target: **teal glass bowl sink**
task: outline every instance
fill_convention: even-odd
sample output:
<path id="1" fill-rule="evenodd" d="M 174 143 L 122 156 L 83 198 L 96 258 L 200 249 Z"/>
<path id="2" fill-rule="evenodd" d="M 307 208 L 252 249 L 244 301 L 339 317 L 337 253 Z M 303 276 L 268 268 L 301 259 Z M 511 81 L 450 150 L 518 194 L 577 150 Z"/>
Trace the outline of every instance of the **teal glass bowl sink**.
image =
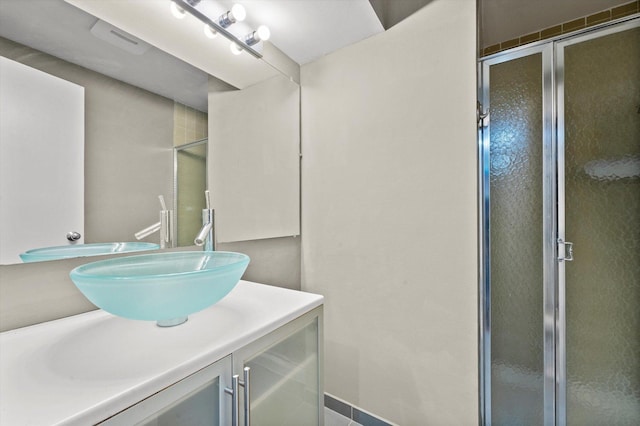
<path id="1" fill-rule="evenodd" d="M 23 263 L 37 262 L 42 261 L 102 255 L 134 252 L 138 251 L 155 250 L 161 248 L 158 244 L 143 242 L 114 242 L 110 243 L 97 243 L 56 246 L 32 249 L 25 252 L 19 255 Z"/>
<path id="2" fill-rule="evenodd" d="M 180 324 L 186 321 L 189 315 L 213 305 L 229 293 L 241 278 L 249 263 L 249 256 L 239 253 L 215 251 L 184 251 L 182 252 L 169 252 L 130 256 L 88 263 L 71 270 L 70 277 L 77 287 L 92 303 L 111 314 L 130 319 L 156 321 L 159 326 L 171 326 Z"/>

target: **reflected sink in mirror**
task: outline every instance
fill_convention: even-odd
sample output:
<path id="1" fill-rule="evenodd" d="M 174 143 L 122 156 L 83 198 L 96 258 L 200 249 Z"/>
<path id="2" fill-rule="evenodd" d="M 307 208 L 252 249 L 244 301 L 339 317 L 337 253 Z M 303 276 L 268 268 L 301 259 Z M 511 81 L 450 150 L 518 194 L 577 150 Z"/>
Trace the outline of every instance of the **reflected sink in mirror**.
<path id="1" fill-rule="evenodd" d="M 159 326 L 172 326 L 184 323 L 189 315 L 213 305 L 229 293 L 241 278 L 249 263 L 249 256 L 240 253 L 213 251 L 182 251 L 130 256 L 94 262 L 80 266 L 71 271 L 70 276 L 78 288 L 93 304 L 114 315 L 130 319 L 157 321 Z"/>
<path id="2" fill-rule="evenodd" d="M 135 252 L 140 251 L 155 250 L 160 248 L 159 244 L 143 242 L 114 242 L 112 243 L 98 243 L 56 246 L 40 248 L 29 250 L 19 255 L 22 261 L 25 263 L 72 258 Z"/>

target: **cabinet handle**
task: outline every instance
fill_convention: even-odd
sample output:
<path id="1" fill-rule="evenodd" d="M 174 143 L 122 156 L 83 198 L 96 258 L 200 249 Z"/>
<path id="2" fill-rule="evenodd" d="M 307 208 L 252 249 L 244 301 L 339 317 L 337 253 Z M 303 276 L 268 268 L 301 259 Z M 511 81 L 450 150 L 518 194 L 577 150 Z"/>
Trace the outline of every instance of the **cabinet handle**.
<path id="1" fill-rule="evenodd" d="M 234 375 L 232 378 L 232 388 L 225 388 L 224 391 L 232 397 L 232 426 L 238 426 L 239 403 L 238 398 L 239 375 Z"/>
<path id="2" fill-rule="evenodd" d="M 245 380 L 239 382 L 240 386 L 244 387 L 244 426 L 251 426 L 250 411 L 250 367 L 244 367 L 243 374 L 243 379 Z"/>

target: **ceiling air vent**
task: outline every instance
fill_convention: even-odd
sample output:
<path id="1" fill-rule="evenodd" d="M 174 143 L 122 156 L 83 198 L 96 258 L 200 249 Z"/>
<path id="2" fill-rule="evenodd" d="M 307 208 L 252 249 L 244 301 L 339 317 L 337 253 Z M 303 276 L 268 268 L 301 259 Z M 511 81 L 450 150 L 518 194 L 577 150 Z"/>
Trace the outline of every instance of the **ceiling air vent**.
<path id="1" fill-rule="evenodd" d="M 132 54 L 140 55 L 147 51 L 150 47 L 149 44 L 130 34 L 101 20 L 97 20 L 90 31 L 94 36 Z"/>

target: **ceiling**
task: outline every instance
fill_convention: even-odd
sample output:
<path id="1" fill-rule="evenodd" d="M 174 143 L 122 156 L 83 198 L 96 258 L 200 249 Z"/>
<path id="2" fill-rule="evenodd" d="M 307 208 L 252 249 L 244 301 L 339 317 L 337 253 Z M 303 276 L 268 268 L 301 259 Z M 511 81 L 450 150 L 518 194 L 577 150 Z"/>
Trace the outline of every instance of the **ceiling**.
<path id="1" fill-rule="evenodd" d="M 17 42 L 111 77 L 178 101 L 202 111 L 207 111 L 207 82 L 209 78 L 206 68 L 192 65 L 152 46 L 142 54 L 133 54 L 93 35 L 91 29 L 98 20 L 92 15 L 70 4 L 81 4 L 84 0 L 0 0 L 0 36 Z M 394 0 L 373 0 L 376 10 L 368 0 L 241 0 L 247 11 L 247 21 L 233 25 L 234 31 L 248 32 L 262 24 L 269 26 L 272 34 L 269 42 L 298 64 L 302 65 L 334 51 L 384 31 L 380 4 L 384 2 L 384 11 L 387 15 Z M 230 9 L 234 2 L 230 0 L 202 0 L 197 8 L 214 16 Z M 169 0 L 138 0 L 138 4 L 152 5 L 162 16 L 170 15 Z M 114 9 L 132 6 L 119 0 L 92 0 L 94 5 Z M 153 26 L 150 30 L 155 33 L 169 32 L 169 25 L 178 28 L 185 25 L 184 20 L 163 21 L 162 32 Z M 238 59 L 226 51 L 213 59 L 218 63 L 230 62 Z M 402 13 L 408 15 L 420 6 L 415 6 Z M 424 0 L 409 0 L 415 3 L 429 3 Z M 188 48 L 182 40 L 177 47 Z M 204 56 L 201 49 L 196 49 L 197 55 Z M 394 18 L 394 23 L 405 17 Z"/>
<path id="2" fill-rule="evenodd" d="M 372 6 L 368 0 L 239 0 L 247 10 L 246 24 L 251 28 L 256 28 L 260 25 L 267 25 L 271 30 L 271 43 L 296 62 L 301 65 L 311 62 L 324 55 L 384 31 L 383 27 Z M 220 0 L 216 3 L 223 4 L 228 11 L 235 2 L 230 0 Z M 202 0 L 203 8 L 207 2 L 213 3 L 213 0 Z"/>
<path id="3" fill-rule="evenodd" d="M 202 111 L 207 111 L 207 74 L 172 56 L 152 47 L 143 54 L 134 55 L 113 45 L 95 37 L 90 31 L 98 19 L 60 0 L 0 0 L 0 36 L 108 76 L 180 102 Z"/>
<path id="4" fill-rule="evenodd" d="M 385 29 L 389 29 L 409 16 L 433 1 L 434 0 L 369 0 L 382 24 Z"/>

